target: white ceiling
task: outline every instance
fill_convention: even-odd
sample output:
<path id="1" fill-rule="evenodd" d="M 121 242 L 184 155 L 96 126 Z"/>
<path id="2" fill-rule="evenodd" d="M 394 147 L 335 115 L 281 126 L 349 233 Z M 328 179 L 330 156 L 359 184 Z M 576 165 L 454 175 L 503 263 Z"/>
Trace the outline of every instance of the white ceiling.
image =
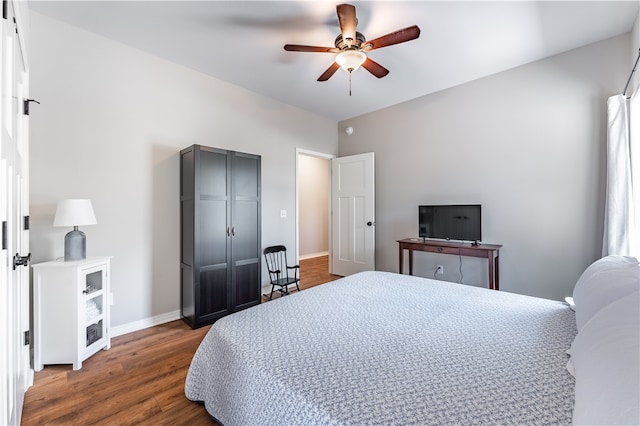
<path id="1" fill-rule="evenodd" d="M 369 40 L 415 24 L 422 28 L 419 39 L 369 52 L 370 57 L 391 71 L 388 76 L 379 80 L 361 68 L 352 74 L 352 96 L 349 96 L 349 75 L 340 69 L 327 83 L 315 81 L 333 61 L 333 54 L 286 52 L 282 48 L 285 43 L 325 46 L 333 46 L 334 39 L 340 33 L 335 8 L 339 2 L 319 1 L 139 1 L 30 1 L 32 10 L 99 34 L 237 85 L 332 119 L 341 120 L 360 115 L 630 31 L 638 14 L 639 1 L 501 1 L 495 2 L 473 1 L 387 1 L 352 2 L 357 8 L 358 28 Z"/>

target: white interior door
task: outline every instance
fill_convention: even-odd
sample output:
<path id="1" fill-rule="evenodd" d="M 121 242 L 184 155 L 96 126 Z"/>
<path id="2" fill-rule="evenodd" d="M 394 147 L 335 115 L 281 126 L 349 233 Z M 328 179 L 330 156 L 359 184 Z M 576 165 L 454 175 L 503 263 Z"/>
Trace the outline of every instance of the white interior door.
<path id="1" fill-rule="evenodd" d="M 20 40 L 20 15 L 13 2 L 4 2 L 3 15 L 0 23 L 2 38 L 0 45 L 1 66 L 0 83 L 1 98 L 0 103 L 0 197 L 1 248 L 0 253 L 0 347 L 0 375 L 2 382 L 0 389 L 0 424 L 19 424 L 26 390 L 33 380 L 33 371 L 30 367 L 30 352 L 26 334 L 29 330 L 29 268 L 21 262 L 14 263 L 15 257 L 26 256 L 29 251 L 28 229 L 25 219 L 28 215 L 29 186 L 28 161 L 28 129 L 26 117 L 23 113 L 23 102 L 28 93 L 28 77 L 24 47 Z"/>
<path id="2" fill-rule="evenodd" d="M 375 193 L 374 152 L 332 159 L 332 213 L 331 272 L 336 275 L 347 276 L 358 272 L 375 269 Z"/>

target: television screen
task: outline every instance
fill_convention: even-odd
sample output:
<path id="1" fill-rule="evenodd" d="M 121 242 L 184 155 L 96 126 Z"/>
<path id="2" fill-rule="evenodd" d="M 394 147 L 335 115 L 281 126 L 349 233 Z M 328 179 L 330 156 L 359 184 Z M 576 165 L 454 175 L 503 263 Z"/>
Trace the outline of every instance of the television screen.
<path id="1" fill-rule="evenodd" d="M 481 241 L 481 205 L 421 205 L 418 212 L 419 220 L 419 237 L 424 238 L 447 239 L 473 241 Z"/>

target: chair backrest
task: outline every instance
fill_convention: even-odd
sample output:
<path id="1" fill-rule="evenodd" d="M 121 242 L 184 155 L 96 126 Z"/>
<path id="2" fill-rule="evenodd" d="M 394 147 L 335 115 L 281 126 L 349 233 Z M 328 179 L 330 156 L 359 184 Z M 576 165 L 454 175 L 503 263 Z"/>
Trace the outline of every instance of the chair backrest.
<path id="1" fill-rule="evenodd" d="M 283 277 L 288 277 L 286 249 L 285 245 L 277 245 L 275 246 L 268 247 L 263 250 L 270 279 L 272 282 Z"/>

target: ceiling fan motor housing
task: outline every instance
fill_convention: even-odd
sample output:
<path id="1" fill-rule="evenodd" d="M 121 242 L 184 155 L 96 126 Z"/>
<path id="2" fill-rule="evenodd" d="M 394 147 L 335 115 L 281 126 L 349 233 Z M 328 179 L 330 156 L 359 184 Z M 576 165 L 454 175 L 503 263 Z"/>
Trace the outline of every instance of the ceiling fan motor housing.
<path id="1" fill-rule="evenodd" d="M 356 32 L 356 39 L 352 42 L 351 46 L 344 40 L 342 34 L 339 34 L 336 38 L 334 43 L 335 47 L 341 50 L 345 50 L 350 48 L 355 49 L 360 49 L 362 45 L 367 41 L 365 37 L 361 32 Z"/>

